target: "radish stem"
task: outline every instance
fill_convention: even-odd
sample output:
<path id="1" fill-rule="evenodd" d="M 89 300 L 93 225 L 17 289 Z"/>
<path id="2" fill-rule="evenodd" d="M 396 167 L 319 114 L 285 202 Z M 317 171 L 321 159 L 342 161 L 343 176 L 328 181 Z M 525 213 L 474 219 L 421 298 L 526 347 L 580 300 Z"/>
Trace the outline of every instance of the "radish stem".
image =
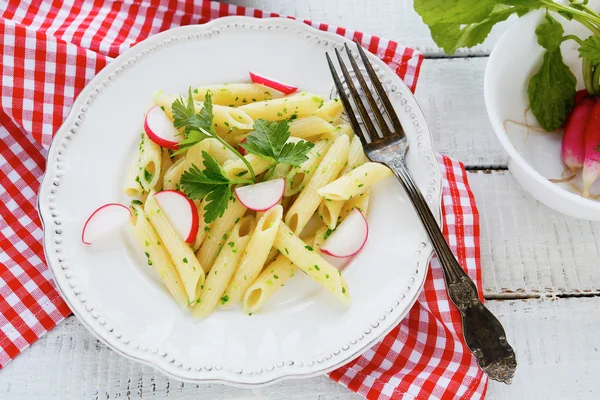
<path id="1" fill-rule="evenodd" d="M 574 35 L 570 34 L 571 35 L 565 35 L 562 40 L 564 41 L 568 40 L 572 40 L 576 41 L 580 46 L 583 42 L 580 38 Z"/>
<path id="2" fill-rule="evenodd" d="M 600 65 L 596 65 L 594 69 L 594 71 L 592 79 L 592 86 L 594 90 L 593 92 L 594 94 L 598 94 L 599 90 L 600 82 L 599 84 L 600 74 Z"/>
<path id="3" fill-rule="evenodd" d="M 585 57 L 582 61 L 583 74 L 583 78 L 585 86 L 588 92 L 588 93 L 593 94 L 595 93 L 593 84 L 591 80 L 592 78 L 592 66 L 590 61 L 586 58 Z"/>

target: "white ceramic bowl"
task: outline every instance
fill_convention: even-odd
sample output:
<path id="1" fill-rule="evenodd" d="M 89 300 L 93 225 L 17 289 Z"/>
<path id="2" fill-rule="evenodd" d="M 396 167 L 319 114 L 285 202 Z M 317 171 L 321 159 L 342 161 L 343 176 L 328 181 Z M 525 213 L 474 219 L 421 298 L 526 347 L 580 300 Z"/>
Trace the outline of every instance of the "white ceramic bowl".
<path id="1" fill-rule="evenodd" d="M 538 69 L 543 56 L 543 49 L 537 42 L 535 30 L 544 17 L 544 12 L 538 11 L 529 14 L 514 23 L 501 38 L 493 50 L 488 63 L 484 80 L 484 93 L 487 112 L 496 135 L 509 155 L 508 168 L 523 188 L 535 198 L 555 210 L 574 217 L 591 220 L 600 220 L 600 201 L 582 198 L 569 183 L 552 184 L 549 179 L 561 177 L 564 167 L 560 155 L 562 131 L 550 133 L 533 131 L 506 121 L 511 120 L 537 125 L 537 121 L 530 111 L 526 113 L 529 105 L 527 90 L 529 79 Z M 581 65 L 577 50 L 578 46 L 572 41 L 566 41 L 561 46 L 564 61 L 571 68 L 578 80 L 578 89 L 583 88 Z M 576 34 L 583 38 L 590 35 L 582 25 L 552 14 L 565 27 L 565 34 Z M 600 193 L 600 181 L 591 188 L 593 193 Z M 573 182 L 581 187 L 581 178 L 577 177 Z"/>

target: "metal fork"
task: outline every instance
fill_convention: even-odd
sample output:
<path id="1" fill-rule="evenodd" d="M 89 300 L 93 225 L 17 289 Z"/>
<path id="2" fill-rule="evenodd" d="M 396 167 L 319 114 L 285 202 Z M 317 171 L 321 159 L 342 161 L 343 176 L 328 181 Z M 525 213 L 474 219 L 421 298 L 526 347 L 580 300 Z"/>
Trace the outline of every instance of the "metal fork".
<path id="1" fill-rule="evenodd" d="M 344 62 L 339 51 L 335 50 L 347 87 L 359 113 L 367 134 L 363 131 L 330 57 L 326 52 L 327 60 L 340 98 L 354 131 L 361 140 L 365 153 L 371 161 L 383 164 L 391 169 L 406 191 L 431 241 L 443 269 L 448 295 L 460 312 L 465 343 L 476 358 L 481 369 L 492 379 L 506 383 L 510 383 L 517 365 L 515 353 L 507 341 L 505 332 L 500 322 L 480 301 L 476 286 L 458 263 L 446 241 L 433 215 L 415 181 L 406 163 L 406 156 L 409 146 L 404 130 L 381 83 L 360 44 L 355 40 L 361 58 L 371 82 L 391 123 L 390 127 L 378 107 L 374 95 L 370 90 L 347 44 L 344 45 L 353 70 L 381 133 L 379 134 Z"/>

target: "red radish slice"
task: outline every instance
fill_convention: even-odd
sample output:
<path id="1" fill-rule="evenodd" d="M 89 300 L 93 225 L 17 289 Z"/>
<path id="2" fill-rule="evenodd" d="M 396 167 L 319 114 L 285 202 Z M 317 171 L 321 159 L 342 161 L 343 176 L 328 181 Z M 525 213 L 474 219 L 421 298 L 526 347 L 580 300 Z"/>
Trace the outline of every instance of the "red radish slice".
<path id="1" fill-rule="evenodd" d="M 243 156 L 245 156 L 247 153 L 246 149 L 241 146 L 241 145 L 247 141 L 247 139 L 245 136 L 239 144 L 237 149 L 239 153 Z"/>
<path id="2" fill-rule="evenodd" d="M 153 194 L 161 210 L 164 212 L 172 226 L 182 239 L 188 243 L 194 243 L 198 231 L 199 221 L 199 216 L 195 204 L 182 193 L 174 190 L 166 190 Z"/>
<path id="3" fill-rule="evenodd" d="M 180 134 L 174 126 L 172 122 L 166 115 L 160 106 L 154 106 L 147 112 L 144 123 L 144 129 L 150 139 L 157 144 L 163 147 L 173 150 L 177 150 L 179 142 L 183 139 L 183 135 Z"/>
<path id="4" fill-rule="evenodd" d="M 235 191 L 240 202 L 248 209 L 256 211 L 265 211 L 276 205 L 282 197 L 285 189 L 285 180 L 280 178 L 260 183 L 236 188 Z"/>
<path id="5" fill-rule="evenodd" d="M 110 203 L 102 206 L 95 210 L 89 217 L 84 225 L 82 232 L 82 242 L 85 244 L 90 245 L 95 241 L 105 235 L 113 231 L 120 226 L 126 223 L 131 216 L 131 211 L 127 206 L 116 203 Z"/>
<path id="6" fill-rule="evenodd" d="M 298 88 L 293 86 L 287 85 L 265 77 L 256 74 L 251 72 L 249 72 L 250 77 L 253 83 L 260 84 L 278 91 L 283 93 L 286 95 L 296 92 Z"/>
<path id="7" fill-rule="evenodd" d="M 350 257 L 358 253 L 364 246 L 368 237 L 368 224 L 366 218 L 359 210 L 355 208 L 349 214 L 340 225 L 324 243 L 320 250 L 324 253 L 334 257 L 343 258 Z"/>

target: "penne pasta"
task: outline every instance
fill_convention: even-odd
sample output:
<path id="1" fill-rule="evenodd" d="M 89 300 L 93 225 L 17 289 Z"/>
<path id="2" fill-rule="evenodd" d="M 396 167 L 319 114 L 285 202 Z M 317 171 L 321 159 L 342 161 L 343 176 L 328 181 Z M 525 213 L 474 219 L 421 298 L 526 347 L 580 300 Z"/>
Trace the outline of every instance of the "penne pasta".
<path id="1" fill-rule="evenodd" d="M 286 184 L 284 194 L 284 196 L 288 197 L 298 193 L 304 189 L 316 170 L 324 155 L 326 155 L 328 150 L 334 142 L 329 136 L 325 136 L 316 141 L 313 148 L 307 154 L 308 159 L 299 166 L 290 168 L 289 172 L 285 175 Z"/>
<path id="2" fill-rule="evenodd" d="M 163 282 L 177 303 L 182 308 L 186 308 L 188 304 L 188 297 L 178 272 L 160 239 L 156 231 L 149 221 L 142 207 L 138 205 L 132 205 L 133 215 L 131 221 L 132 232 L 138 244 L 144 251 L 147 258 L 147 263 L 155 269 Z"/>
<path id="3" fill-rule="evenodd" d="M 166 181 L 165 189 L 170 190 L 179 190 L 179 183 L 184 172 L 190 169 L 195 164 L 199 169 L 203 170 L 204 169 L 202 152 L 211 150 L 211 142 L 204 140 L 191 147 L 187 151 L 183 160 L 174 167 L 165 175 Z"/>
<path id="4" fill-rule="evenodd" d="M 315 115 L 295 119 L 289 122 L 290 136 L 306 139 L 311 139 L 325 133 L 330 133 L 334 131 L 335 127 L 324 119 Z"/>
<path id="5" fill-rule="evenodd" d="M 130 171 L 124 188 L 125 194 L 132 196 L 139 196 L 144 191 L 149 191 L 153 189 L 159 180 L 161 172 L 161 162 L 162 160 L 161 147 L 148 138 L 145 132 L 141 134 L 141 141 L 138 150 L 138 156 Z M 140 186 L 142 190 L 138 190 L 136 184 Z"/>
<path id="6" fill-rule="evenodd" d="M 167 169 L 163 175 L 163 190 L 176 190 L 179 186 L 179 182 L 180 178 L 183 173 L 184 166 L 182 165 L 185 159 L 185 156 L 180 158 L 171 164 L 171 166 Z"/>
<path id="7" fill-rule="evenodd" d="M 210 144 L 210 148 L 208 152 L 212 155 L 218 163 L 222 165 L 226 162 L 232 160 L 239 159 L 236 155 L 224 145 L 215 138 L 209 138 L 204 140 Z"/>
<path id="8" fill-rule="evenodd" d="M 250 286 L 245 293 L 242 303 L 242 309 L 244 313 L 251 314 L 259 311 L 263 304 L 281 287 L 296 274 L 297 269 L 293 263 L 283 255 L 279 254 L 274 261 L 267 265 L 256 280 Z"/>
<path id="9" fill-rule="evenodd" d="M 349 149 L 349 141 L 347 136 L 342 135 L 336 139 L 320 163 L 317 169 L 287 213 L 285 221 L 295 234 L 299 235 L 302 231 L 308 221 L 317 209 L 322 200 L 318 193 L 319 189 L 335 179 L 339 174 L 347 160 Z"/>
<path id="10" fill-rule="evenodd" d="M 195 300 L 196 290 L 196 285 L 204 283 L 204 271 L 188 244 L 180 237 L 170 223 L 165 213 L 161 210 L 152 193 L 147 197 L 144 210 L 153 226 L 156 230 L 161 240 L 172 260 L 181 278 L 190 302 Z"/>
<path id="11" fill-rule="evenodd" d="M 206 272 L 210 271 L 219 250 L 225 242 L 228 234 L 236 223 L 243 217 L 247 209 L 241 203 L 234 195 L 230 200 L 223 216 L 215 220 L 208 231 L 204 242 L 200 248 L 196 253 L 198 259 L 200 263 L 204 267 Z"/>
<path id="12" fill-rule="evenodd" d="M 342 222 L 346 218 L 349 213 L 355 208 L 362 212 L 365 217 L 367 216 L 368 212 L 370 196 L 370 189 L 367 189 L 366 191 L 360 194 L 345 202 L 340 215 Z"/>
<path id="13" fill-rule="evenodd" d="M 341 134 L 345 134 L 351 141 L 355 135 L 353 130 L 350 124 L 345 123 L 341 123 L 335 127 L 337 132 L 338 130 Z"/>
<path id="14" fill-rule="evenodd" d="M 222 137 L 239 135 L 247 132 L 253 129 L 253 119 L 245 112 L 240 108 L 226 107 L 228 106 L 213 105 L 213 125 L 217 134 Z M 195 108 L 198 113 L 204 105 L 200 102 L 195 102 Z"/>
<path id="15" fill-rule="evenodd" d="M 238 267 L 224 295 L 227 299 L 227 304 L 236 304 L 241 301 L 247 289 L 254 281 L 260 273 L 268 256 L 276 236 L 282 218 L 283 210 L 280 205 L 276 205 L 265 212 L 258 222 Z"/>
<path id="16" fill-rule="evenodd" d="M 366 191 L 372 184 L 376 183 L 385 178 L 392 175 L 391 170 L 382 164 L 372 162 L 368 162 L 356 168 L 339 178 L 318 190 L 318 194 L 325 199 L 338 200 L 348 200 Z"/>
<path id="17" fill-rule="evenodd" d="M 246 165 L 243 161 L 238 158 L 238 159 L 227 161 L 223 166 L 224 171 L 230 179 L 235 179 L 241 177 L 250 178 L 250 174 Z M 257 175 L 264 172 L 268 169 L 273 165 L 273 161 L 253 154 L 248 154 L 243 157 L 250 163 L 250 164 Z"/>
<path id="18" fill-rule="evenodd" d="M 343 112 L 343 106 L 341 102 L 336 97 L 336 99 L 325 101 L 323 105 L 315 112 L 315 115 L 330 123 L 331 124 L 338 123 Z"/>
<path id="19" fill-rule="evenodd" d="M 139 163 L 142 146 L 144 139 L 145 133 L 142 132 L 141 136 L 141 140 L 139 144 L 135 155 L 134 160 L 129 168 L 125 179 L 125 183 L 123 188 L 125 195 L 133 197 L 138 197 L 142 195 L 144 190 L 139 179 L 139 175 L 138 174 L 140 166 Z"/>
<path id="20" fill-rule="evenodd" d="M 204 203 L 199 201 L 195 201 L 197 209 L 199 220 L 198 232 L 197 232 L 195 240 L 191 247 L 194 252 L 198 250 L 204 241 L 207 235 L 207 232 L 212 228 L 212 223 L 207 224 L 204 217 L 205 210 L 204 209 Z"/>
<path id="21" fill-rule="evenodd" d="M 335 229 L 341 218 L 340 214 L 345 202 L 342 200 L 338 200 L 324 199 L 319 206 L 318 212 L 321 219 L 329 229 Z M 341 175 L 345 174 L 364 163 L 366 158 L 364 154 L 362 145 L 358 137 L 354 136 L 351 141 L 347 164 L 342 171 Z"/>
<path id="22" fill-rule="evenodd" d="M 309 249 L 306 245 L 285 223 L 281 223 L 275 239 L 274 246 L 276 248 L 298 268 L 302 270 L 309 276 L 332 293 L 337 298 L 345 304 L 350 304 L 350 298 L 346 283 L 339 271 L 311 248 Z"/>
<path id="23" fill-rule="evenodd" d="M 197 317 L 205 317 L 212 312 L 219 302 L 223 304 L 227 303 L 229 298 L 224 294 L 243 254 L 249 242 L 256 223 L 252 216 L 248 216 L 243 218 L 235 224 L 227 240 L 227 245 L 223 246 L 218 255 L 209 273 L 206 278 L 204 285 L 200 287 L 200 295 L 193 309 L 193 315 Z"/>
<path id="24" fill-rule="evenodd" d="M 324 101 L 323 96 L 311 94 L 304 92 L 299 94 L 271 100 L 267 100 L 242 106 L 238 108 L 246 113 L 254 120 L 259 119 L 266 119 L 270 121 L 277 121 L 287 119 L 292 119 L 299 118 L 311 115 L 317 111 Z"/>
<path id="25" fill-rule="evenodd" d="M 249 83 L 229 83 L 231 84 L 211 85 L 207 85 L 198 87 L 193 90 L 193 96 L 195 100 L 203 101 L 206 97 L 206 93 L 210 91 L 212 98 L 214 104 L 222 105 L 232 107 L 240 106 L 246 104 L 282 97 L 282 93 L 259 84 Z"/>
<path id="26" fill-rule="evenodd" d="M 161 148 L 161 170 L 159 178 L 156 184 L 156 190 L 162 190 L 163 188 L 164 174 L 165 176 L 166 171 L 170 168 L 173 163 L 173 161 L 170 154 L 168 150 L 164 148 Z"/>

